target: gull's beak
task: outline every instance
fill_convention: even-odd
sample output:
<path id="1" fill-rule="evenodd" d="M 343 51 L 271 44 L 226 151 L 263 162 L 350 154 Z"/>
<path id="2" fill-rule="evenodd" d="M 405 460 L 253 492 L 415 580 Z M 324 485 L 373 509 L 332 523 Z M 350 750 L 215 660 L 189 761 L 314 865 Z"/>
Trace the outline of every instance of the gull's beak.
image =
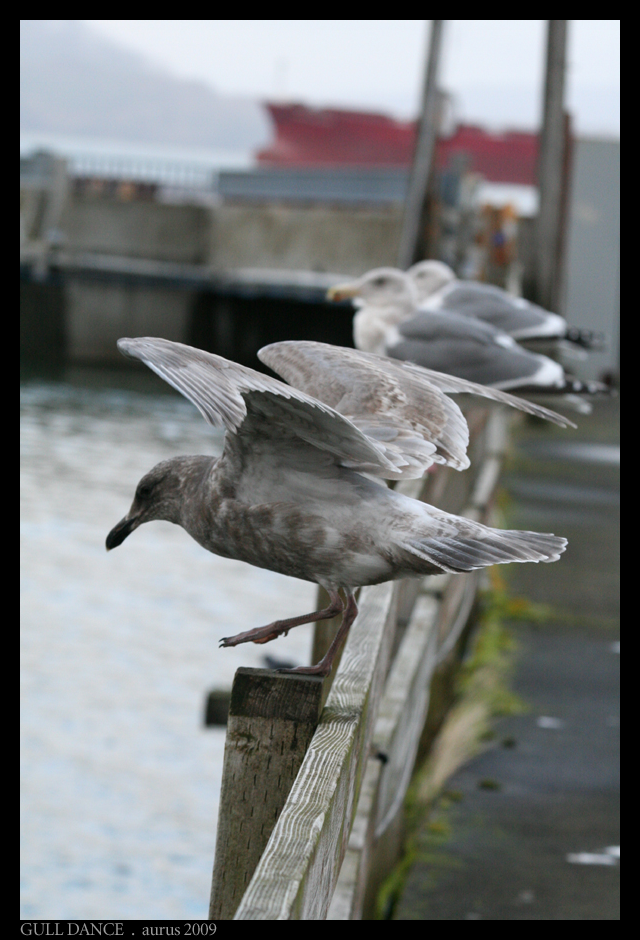
<path id="1" fill-rule="evenodd" d="M 108 551 L 120 545 L 140 523 L 141 519 L 139 514 L 132 515 L 128 514 L 110 531 L 106 539 L 106 549 Z"/>
<path id="2" fill-rule="evenodd" d="M 327 291 L 326 298 L 329 301 L 337 302 L 353 298 L 358 296 L 358 286 L 350 283 L 344 283 L 332 287 Z"/>

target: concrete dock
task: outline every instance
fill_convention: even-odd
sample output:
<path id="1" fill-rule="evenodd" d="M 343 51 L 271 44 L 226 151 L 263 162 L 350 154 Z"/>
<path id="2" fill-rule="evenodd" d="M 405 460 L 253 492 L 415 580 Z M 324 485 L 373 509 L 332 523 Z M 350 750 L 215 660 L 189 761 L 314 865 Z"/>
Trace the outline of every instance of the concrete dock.
<path id="1" fill-rule="evenodd" d="M 552 608 L 545 622 L 511 624 L 519 648 L 512 687 L 527 706 L 527 712 L 497 720 L 488 747 L 453 776 L 420 831 L 418 854 L 392 917 L 399 920 L 619 920 L 619 775 L 618 766 L 619 744 L 619 398 L 596 403 L 591 417 L 577 416 L 578 431 L 567 432 L 526 422 L 515 436 L 514 454 L 504 478 L 506 523 L 513 527 L 552 531 L 567 537 L 570 545 L 559 563 L 551 565 L 510 565 L 507 571 L 510 592 Z"/>

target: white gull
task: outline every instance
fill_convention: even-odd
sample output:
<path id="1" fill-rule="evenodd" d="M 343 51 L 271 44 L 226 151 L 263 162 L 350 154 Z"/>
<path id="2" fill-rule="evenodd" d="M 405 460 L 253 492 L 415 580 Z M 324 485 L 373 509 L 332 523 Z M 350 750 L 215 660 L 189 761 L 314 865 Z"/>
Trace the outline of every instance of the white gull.
<path id="1" fill-rule="evenodd" d="M 335 285 L 328 291 L 327 298 L 336 301 L 353 298 L 358 306 L 354 319 L 354 340 L 357 348 L 411 362 L 495 388 L 523 390 L 557 394 L 592 393 L 604 389 L 599 383 L 585 383 L 567 376 L 561 364 L 547 357 L 522 348 L 511 336 L 488 323 L 449 311 L 444 312 L 419 306 L 415 284 L 406 273 L 394 268 L 379 268 L 368 272 L 352 282 Z"/>
<path id="2" fill-rule="evenodd" d="M 414 264 L 407 272 L 417 289 L 418 301 L 421 308 L 447 313 L 451 312 L 467 317 L 481 320 L 507 333 L 519 341 L 544 340 L 565 340 L 588 349 L 601 349 L 603 342 L 603 335 L 592 331 L 569 326 L 564 318 L 522 298 L 512 296 L 506 291 L 496 286 L 479 282 L 458 279 L 452 269 L 442 262 L 435 260 L 426 260 Z"/>

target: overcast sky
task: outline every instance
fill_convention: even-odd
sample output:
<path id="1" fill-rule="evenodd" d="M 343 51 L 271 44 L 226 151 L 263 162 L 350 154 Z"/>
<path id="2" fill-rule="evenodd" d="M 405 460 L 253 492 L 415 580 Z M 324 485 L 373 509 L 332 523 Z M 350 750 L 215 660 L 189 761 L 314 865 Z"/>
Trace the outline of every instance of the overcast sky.
<path id="1" fill-rule="evenodd" d="M 123 45 L 145 54 L 149 60 L 182 77 L 199 79 L 220 93 L 301 101 L 315 105 L 353 106 L 388 111 L 400 116 L 413 115 L 417 107 L 429 21 L 417 20 L 85 20 L 86 25 Z M 545 21 L 539 20 L 446 20 L 441 85 L 453 93 L 458 117 L 494 126 L 534 127 L 539 120 L 540 94 L 544 60 Z M 570 20 L 568 58 L 568 102 L 579 132 L 595 134 L 619 134 L 619 20 Z"/>

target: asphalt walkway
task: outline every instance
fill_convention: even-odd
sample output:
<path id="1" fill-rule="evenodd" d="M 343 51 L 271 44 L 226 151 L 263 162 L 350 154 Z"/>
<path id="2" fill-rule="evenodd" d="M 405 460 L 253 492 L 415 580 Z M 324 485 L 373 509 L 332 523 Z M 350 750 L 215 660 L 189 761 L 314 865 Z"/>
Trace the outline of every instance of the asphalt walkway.
<path id="1" fill-rule="evenodd" d="M 509 591 L 552 607 L 552 617 L 543 624 L 513 624 L 519 648 L 513 688 L 529 707 L 527 713 L 496 721 L 494 738 L 488 749 L 461 769 L 451 780 L 420 835 L 420 856 L 411 872 L 393 918 L 403 920 L 502 920 L 619 919 L 619 716 L 619 420 L 619 399 L 597 404 L 591 417 L 578 416 L 579 429 L 569 434 L 531 421 L 520 426 L 505 477 L 507 524 L 514 527 L 556 532 L 569 538 L 569 547 L 558 564 L 508 566 Z"/>

